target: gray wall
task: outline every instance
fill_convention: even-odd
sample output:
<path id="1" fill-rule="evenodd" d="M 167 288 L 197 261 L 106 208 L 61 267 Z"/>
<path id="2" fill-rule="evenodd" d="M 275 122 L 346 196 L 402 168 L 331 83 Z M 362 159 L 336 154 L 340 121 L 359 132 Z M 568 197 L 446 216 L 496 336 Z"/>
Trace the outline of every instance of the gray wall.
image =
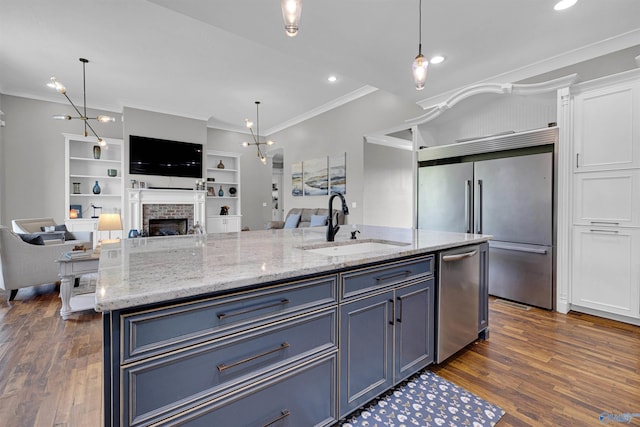
<path id="1" fill-rule="evenodd" d="M 174 187 L 195 188 L 195 180 L 191 178 L 186 178 L 142 175 L 129 175 L 129 136 L 134 135 L 203 144 L 205 150 L 207 145 L 207 132 L 206 121 L 153 112 L 126 107 L 123 111 L 124 117 L 124 156 L 125 172 L 123 176 L 128 187 L 129 178 L 147 182 L 147 186 L 166 187 Z M 126 231 L 130 228 L 127 195 L 125 194 L 125 204 L 123 211 L 124 222 L 123 226 Z"/>
<path id="2" fill-rule="evenodd" d="M 10 221 L 17 218 L 52 217 L 59 223 L 63 222 L 66 210 L 64 196 L 65 171 L 64 146 L 64 133 L 82 134 L 84 130 L 83 124 L 80 120 L 67 121 L 53 120 L 51 116 L 59 114 L 77 115 L 69 104 L 62 104 L 6 95 L 1 95 L 5 126 L 2 131 L 2 158 L 0 176 L 2 183 L 2 225 L 10 226 Z M 122 138 L 121 114 L 93 109 L 87 109 L 87 115 L 94 117 L 100 113 L 116 117 L 115 123 L 100 124 L 91 124 L 101 137 Z"/>
<path id="3" fill-rule="evenodd" d="M 346 222 L 353 224 L 362 224 L 364 220 L 363 209 L 369 209 L 364 204 L 365 189 L 369 186 L 365 179 L 364 146 L 363 135 L 402 124 L 406 119 L 418 116 L 422 110 L 415 104 L 383 91 L 377 91 L 270 136 L 284 151 L 284 192 L 283 197 L 285 215 L 288 210 L 295 207 L 326 207 L 328 203 L 328 196 L 315 196 L 295 197 L 291 196 L 291 165 L 295 162 L 339 154 L 346 152 L 346 163 L 347 182 L 346 197 L 349 204 L 350 214 Z M 243 212 L 251 209 L 243 203 Z M 413 188 L 405 190 L 412 195 Z"/>
<path id="4" fill-rule="evenodd" d="M 413 204 L 415 187 L 413 172 L 414 156 L 412 151 L 400 149 L 369 143 L 364 143 L 364 199 L 363 222 L 368 225 L 372 225 L 413 228 L 414 208 Z"/>
<path id="5" fill-rule="evenodd" d="M 271 218 L 271 158 L 264 166 L 257 157 L 256 148 L 252 146 L 245 148 L 240 145 L 244 141 L 250 141 L 250 136 L 245 134 L 209 128 L 208 133 L 208 149 L 242 154 L 240 158 L 241 181 L 240 185 L 241 197 L 242 227 L 248 227 L 252 230 L 262 230 Z"/>

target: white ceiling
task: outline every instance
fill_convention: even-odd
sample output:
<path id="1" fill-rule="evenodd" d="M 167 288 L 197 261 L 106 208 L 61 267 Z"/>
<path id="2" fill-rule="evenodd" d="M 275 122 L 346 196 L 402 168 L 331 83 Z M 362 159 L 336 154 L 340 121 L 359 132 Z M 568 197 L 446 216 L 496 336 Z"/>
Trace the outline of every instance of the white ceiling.
<path id="1" fill-rule="evenodd" d="M 640 44 L 640 0 L 580 0 L 575 7 L 561 12 L 553 11 L 554 0 L 424 0 L 423 5 L 423 53 L 428 57 L 439 52 L 448 58 L 444 63 L 430 66 L 425 90 L 414 90 L 410 69 L 418 45 L 418 0 L 304 0 L 299 36 L 290 39 L 284 33 L 279 0 L 0 0 L 0 93 L 65 103 L 63 97 L 45 86 L 52 75 L 65 84 L 73 101 L 82 104 L 82 67 L 78 57 L 87 57 L 87 106 L 121 113 L 124 106 L 208 120 L 210 126 L 242 131 L 244 118 L 255 119 L 255 100 L 263 101 L 260 110 L 261 133 L 269 134 L 336 103 L 378 88 L 425 106 L 446 92 L 485 80 L 517 81 L 596 56 Z M 335 85 L 326 80 L 331 73 L 339 77 Z"/>

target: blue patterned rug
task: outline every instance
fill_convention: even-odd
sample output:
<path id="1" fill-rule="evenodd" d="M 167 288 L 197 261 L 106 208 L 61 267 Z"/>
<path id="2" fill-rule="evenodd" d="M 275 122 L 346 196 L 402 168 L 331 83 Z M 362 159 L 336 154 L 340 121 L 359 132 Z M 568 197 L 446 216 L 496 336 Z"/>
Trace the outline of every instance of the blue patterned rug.
<path id="1" fill-rule="evenodd" d="M 494 426 L 505 413 L 500 407 L 496 406 L 457 386 L 429 371 L 425 371 L 397 387 L 380 399 L 371 403 L 341 424 L 342 427 L 407 427 L 418 426 L 422 427 L 441 426 L 447 427 L 466 426 L 473 427 Z"/>

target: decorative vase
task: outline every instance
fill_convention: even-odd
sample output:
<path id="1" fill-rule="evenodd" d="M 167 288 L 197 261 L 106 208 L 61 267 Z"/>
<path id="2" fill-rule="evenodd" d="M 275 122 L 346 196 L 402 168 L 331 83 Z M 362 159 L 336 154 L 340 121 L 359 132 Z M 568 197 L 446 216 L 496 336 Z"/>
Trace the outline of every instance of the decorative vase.
<path id="1" fill-rule="evenodd" d="M 101 147 L 98 145 L 94 145 L 93 148 L 93 155 L 94 159 L 100 159 L 101 153 Z"/>
<path id="2" fill-rule="evenodd" d="M 101 189 L 97 180 L 96 180 L 92 190 L 93 194 L 99 194 L 101 193 Z"/>
<path id="3" fill-rule="evenodd" d="M 218 169 L 224 169 L 225 167 L 225 166 L 222 161 L 223 160 L 220 160 L 218 165 L 217 166 Z"/>
<path id="4" fill-rule="evenodd" d="M 224 196 L 224 192 L 222 188 L 222 187 L 221 185 L 218 192 L 218 196 L 220 196 L 220 197 Z"/>
<path id="5" fill-rule="evenodd" d="M 73 182 L 73 194 L 80 194 L 81 192 L 80 185 L 82 184 L 79 182 Z"/>

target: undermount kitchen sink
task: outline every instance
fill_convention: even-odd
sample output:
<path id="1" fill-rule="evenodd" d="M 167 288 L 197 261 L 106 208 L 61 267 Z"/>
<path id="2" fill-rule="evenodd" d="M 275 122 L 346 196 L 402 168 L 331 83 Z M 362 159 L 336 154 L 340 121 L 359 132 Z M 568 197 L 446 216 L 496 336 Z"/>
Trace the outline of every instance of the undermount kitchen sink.
<path id="1" fill-rule="evenodd" d="M 396 249 L 403 246 L 407 246 L 408 243 L 380 240 L 359 240 L 361 241 L 337 242 L 333 242 L 304 247 L 300 248 L 307 252 L 311 252 L 317 254 L 329 256 L 340 256 L 360 254 L 391 249 Z"/>

